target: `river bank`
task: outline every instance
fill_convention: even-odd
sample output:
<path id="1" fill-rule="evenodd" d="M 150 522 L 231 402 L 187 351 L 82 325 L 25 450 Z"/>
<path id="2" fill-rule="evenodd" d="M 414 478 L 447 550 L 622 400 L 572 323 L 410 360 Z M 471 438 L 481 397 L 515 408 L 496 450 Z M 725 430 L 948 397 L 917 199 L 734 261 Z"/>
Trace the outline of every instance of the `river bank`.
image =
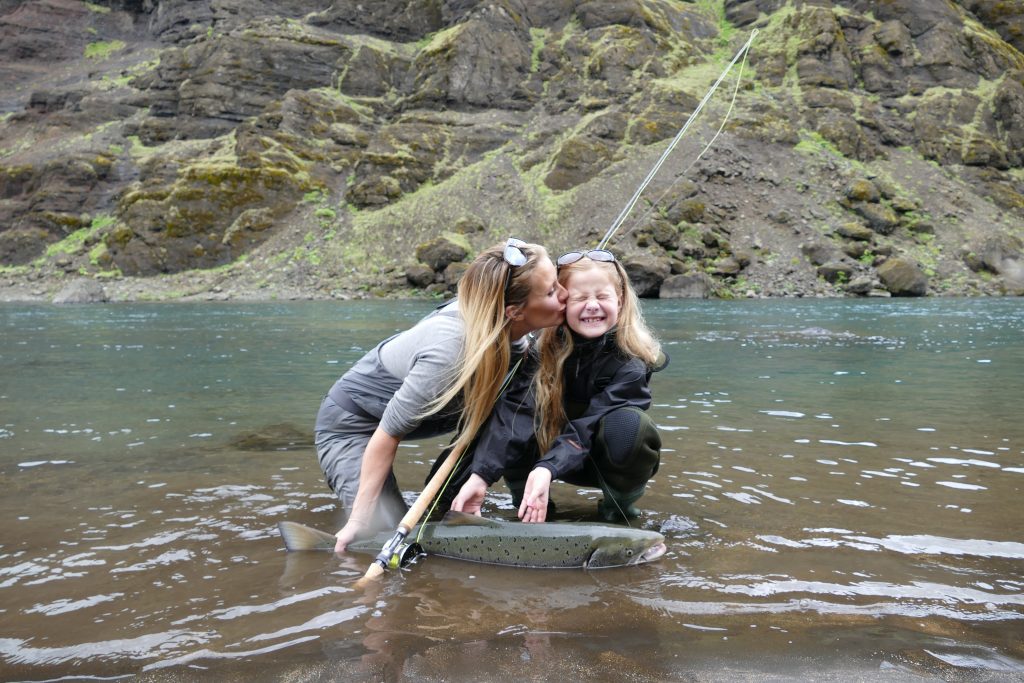
<path id="1" fill-rule="evenodd" d="M 335 286 L 331 283 L 317 282 L 271 285 L 226 277 L 222 274 L 188 272 L 163 276 L 95 280 L 90 278 L 49 276 L 32 280 L 18 279 L 0 280 L 0 303 L 53 303 L 64 304 L 97 303 L 197 301 L 220 302 L 248 302 L 345 300 L 368 299 L 436 299 L 454 294 L 454 286 L 428 291 L 406 285 L 389 288 L 360 286 Z M 724 298 L 849 298 L 857 296 L 822 282 L 815 286 L 799 289 L 795 288 L 785 294 L 767 295 L 751 286 L 740 292 L 728 292 Z M 964 286 L 933 295 L 945 297 L 986 297 L 1015 296 L 996 287 L 984 289 Z M 650 298 L 720 298 L 712 296 L 662 296 Z M 871 297 L 890 296 L 882 291 L 873 291 Z"/>
<path id="2" fill-rule="evenodd" d="M 8 3 L 0 13 L 0 63 L 0 275 L 3 300 L 53 301 L 72 277 L 94 278 L 92 300 L 251 300 L 445 296 L 465 261 L 443 265 L 421 255 L 421 247 L 441 238 L 465 249 L 463 259 L 510 235 L 543 243 L 554 253 L 597 243 L 649 171 L 664 164 L 609 243 L 647 298 L 699 297 L 974 296 L 1024 293 L 1024 61 L 1019 8 L 985 2 L 933 3 L 907 0 L 867 13 L 861 3 L 639 2 L 533 3 L 511 14 L 473 2 L 447 13 L 385 1 L 366 14 L 335 3 L 252 5 L 233 0 L 203 13 L 184 0 L 110 7 L 62 1 Z M 756 29 L 759 33 L 741 76 L 736 68 L 698 116 L 697 104 Z M 684 124 L 689 129 L 677 147 L 668 145 Z"/>

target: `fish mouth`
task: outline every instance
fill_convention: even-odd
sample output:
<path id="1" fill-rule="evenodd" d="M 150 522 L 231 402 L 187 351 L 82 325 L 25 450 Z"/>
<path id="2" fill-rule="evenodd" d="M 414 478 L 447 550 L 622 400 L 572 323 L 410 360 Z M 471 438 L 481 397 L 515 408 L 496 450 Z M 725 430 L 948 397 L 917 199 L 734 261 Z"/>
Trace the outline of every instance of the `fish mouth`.
<path id="1" fill-rule="evenodd" d="M 657 543 L 646 550 L 634 561 L 638 564 L 653 561 L 663 556 L 667 551 L 667 545 L 663 542 L 661 543 Z"/>

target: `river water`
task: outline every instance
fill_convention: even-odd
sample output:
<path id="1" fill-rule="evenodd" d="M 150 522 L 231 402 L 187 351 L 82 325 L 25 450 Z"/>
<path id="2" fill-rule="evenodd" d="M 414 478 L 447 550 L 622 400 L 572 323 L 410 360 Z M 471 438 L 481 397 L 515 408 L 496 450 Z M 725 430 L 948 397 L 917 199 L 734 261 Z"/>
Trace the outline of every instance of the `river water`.
<path id="1" fill-rule="evenodd" d="M 642 500 L 640 526 L 663 531 L 670 551 L 647 566 L 596 571 L 511 569 L 427 557 L 367 588 L 355 587 L 369 557 L 284 552 L 275 524 L 285 518 L 334 532 L 341 518 L 317 468 L 309 431 L 321 397 L 336 377 L 377 340 L 411 324 L 431 306 L 424 302 L 109 305 L 76 307 L 0 305 L 0 679 L 275 680 L 652 680 L 822 679 L 837 680 L 1024 680 L 1024 420 L 1024 305 L 1021 300 L 935 300 L 657 301 L 644 308 L 673 362 L 655 377 L 653 414 L 664 435 L 662 466 Z M 445 438 L 402 445 L 396 470 L 411 500 Z M 552 491 L 562 519 L 593 519 L 598 493 L 561 484 Z M 509 496 L 499 483 L 484 508 L 489 517 L 513 517 Z"/>

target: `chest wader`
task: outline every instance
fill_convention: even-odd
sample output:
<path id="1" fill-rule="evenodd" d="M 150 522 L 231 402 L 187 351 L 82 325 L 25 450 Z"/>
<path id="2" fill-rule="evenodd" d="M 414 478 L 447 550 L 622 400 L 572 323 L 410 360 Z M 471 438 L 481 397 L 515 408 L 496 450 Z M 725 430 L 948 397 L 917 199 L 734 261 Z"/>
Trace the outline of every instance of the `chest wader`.
<path id="1" fill-rule="evenodd" d="M 589 454 L 582 469 L 564 476 L 563 480 L 571 484 L 600 488 L 605 496 L 598 504 L 598 512 L 602 519 L 612 522 L 638 517 L 641 511 L 633 504 L 644 494 L 648 480 L 657 472 L 660 464 L 661 438 L 652 419 L 645 411 L 635 407 L 624 407 L 610 412 L 601 419 Z M 569 411 L 575 409 L 581 413 L 585 406 L 570 406 Z"/>
<path id="2" fill-rule="evenodd" d="M 561 480 L 574 485 L 601 489 L 605 498 L 598 503 L 598 512 L 602 519 L 612 522 L 638 517 L 640 512 L 633 504 L 644 494 L 647 481 L 659 470 L 661 438 L 652 419 L 646 412 L 634 407 L 624 407 L 611 412 L 601 419 L 589 454 L 582 469 L 563 476 Z M 521 502 L 527 478 L 533 467 L 533 463 L 507 468 L 504 477 L 517 509 Z M 571 404 L 567 408 L 567 416 L 572 420 L 585 412 L 586 404 Z M 554 510 L 554 504 L 549 501 L 549 516 Z"/>

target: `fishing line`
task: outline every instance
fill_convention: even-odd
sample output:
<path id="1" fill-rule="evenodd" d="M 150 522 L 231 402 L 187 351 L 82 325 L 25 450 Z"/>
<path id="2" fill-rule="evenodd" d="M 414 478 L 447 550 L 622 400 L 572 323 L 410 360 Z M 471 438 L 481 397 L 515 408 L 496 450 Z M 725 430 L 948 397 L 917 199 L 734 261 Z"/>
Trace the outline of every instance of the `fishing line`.
<path id="1" fill-rule="evenodd" d="M 597 463 L 593 461 L 593 456 L 588 453 L 595 470 L 600 487 L 607 500 L 611 500 L 622 517 L 627 527 L 632 528 L 629 517 L 612 494 L 612 490 L 601 473 Z"/>
<path id="2" fill-rule="evenodd" d="M 630 228 L 621 233 L 620 238 L 630 233 L 645 220 L 671 191 L 687 174 L 711 147 L 720 135 L 729 119 L 733 111 L 742 79 L 744 67 L 748 56 L 744 55 L 743 60 L 740 64 L 732 97 L 727 111 L 717 131 L 709 142 L 684 170 L 679 173 L 668 187 L 654 200 L 640 217 L 634 221 Z"/>
<path id="3" fill-rule="evenodd" d="M 697 107 L 667 147 L 596 247 L 603 250 L 635 206 L 643 192 L 648 186 L 679 142 L 736 63 L 742 57 L 730 103 L 719 127 L 711 139 L 690 163 L 656 199 L 623 235 L 627 234 L 637 227 L 706 153 L 720 136 L 734 109 L 749 52 L 758 30 L 754 28 L 748 40 L 737 53 L 705 95 Z M 615 498 L 610 493 L 610 488 L 604 478 L 596 462 L 592 462 L 599 484 L 608 500 L 610 499 L 625 521 L 627 526 L 631 526 L 628 517 Z"/>
<path id="4" fill-rule="evenodd" d="M 425 520 L 429 520 L 435 511 L 449 485 L 456 475 L 464 457 L 464 451 L 458 458 L 448 477 L 438 493 L 424 518 Z M 421 524 L 414 542 L 419 544 L 425 529 L 425 525 Z"/>
<path id="5" fill-rule="evenodd" d="M 659 158 L 598 244 L 596 248 L 604 249 L 635 206 L 644 191 L 688 130 L 722 82 L 741 57 L 745 60 L 758 30 L 754 29 L 745 45 L 739 50 L 702 99 L 696 108 Z M 719 130 L 719 134 L 728 117 L 728 113 Z M 697 157 L 687 170 L 701 157 Z M 740 84 L 737 80 L 737 92 Z M 728 112 L 732 112 L 732 104 Z M 713 138 L 708 147 L 714 142 Z M 708 149 L 706 147 L 701 156 Z M 742 67 L 740 72 L 742 76 Z"/>

